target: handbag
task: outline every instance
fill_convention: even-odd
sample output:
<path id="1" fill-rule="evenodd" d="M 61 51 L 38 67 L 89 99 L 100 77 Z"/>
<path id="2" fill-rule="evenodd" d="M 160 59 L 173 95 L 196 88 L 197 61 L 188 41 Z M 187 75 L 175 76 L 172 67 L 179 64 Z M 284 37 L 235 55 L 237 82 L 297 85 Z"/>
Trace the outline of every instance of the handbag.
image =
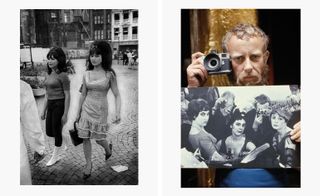
<path id="1" fill-rule="evenodd" d="M 79 138 L 78 134 L 78 130 L 76 126 L 76 123 L 78 122 L 74 122 L 74 129 L 70 130 L 69 131 L 72 142 L 74 146 L 76 146 L 82 143 L 83 143 L 83 139 L 81 138 Z"/>

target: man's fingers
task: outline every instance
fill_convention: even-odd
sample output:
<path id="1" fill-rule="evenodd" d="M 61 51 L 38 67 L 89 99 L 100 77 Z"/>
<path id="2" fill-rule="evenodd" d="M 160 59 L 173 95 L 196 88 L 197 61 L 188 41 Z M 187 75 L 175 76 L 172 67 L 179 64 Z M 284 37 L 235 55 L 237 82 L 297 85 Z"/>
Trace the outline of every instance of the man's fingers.
<path id="1" fill-rule="evenodd" d="M 291 137 L 290 138 L 295 141 L 300 142 L 301 136 L 301 132 L 297 130 L 294 129 L 290 134 L 291 134 Z"/>
<path id="2" fill-rule="evenodd" d="M 200 64 L 192 64 L 192 66 L 190 66 L 187 68 L 187 72 L 192 73 L 194 74 L 191 76 L 199 75 L 201 75 L 199 76 L 203 79 L 201 80 L 205 80 L 207 79 L 207 75 L 208 75 L 206 70 L 202 64 L 203 63 L 198 63 Z"/>
<path id="3" fill-rule="evenodd" d="M 295 124 L 292 131 L 290 133 L 291 137 L 290 138 L 295 141 L 298 142 L 302 141 L 301 140 L 301 128 L 300 124 L 301 126 L 300 122 L 299 122 Z"/>
<path id="4" fill-rule="evenodd" d="M 201 69 L 194 69 L 193 71 L 194 77 L 195 77 L 199 80 L 201 80 L 198 82 L 203 83 L 201 82 L 205 81 L 205 77 Z"/>
<path id="5" fill-rule="evenodd" d="M 197 53 L 192 54 L 192 62 L 196 60 L 200 57 L 204 56 L 204 54 L 200 52 L 195 52 Z"/>
<path id="6" fill-rule="evenodd" d="M 300 129 L 301 123 L 300 121 L 294 125 L 293 128 L 296 129 Z"/>

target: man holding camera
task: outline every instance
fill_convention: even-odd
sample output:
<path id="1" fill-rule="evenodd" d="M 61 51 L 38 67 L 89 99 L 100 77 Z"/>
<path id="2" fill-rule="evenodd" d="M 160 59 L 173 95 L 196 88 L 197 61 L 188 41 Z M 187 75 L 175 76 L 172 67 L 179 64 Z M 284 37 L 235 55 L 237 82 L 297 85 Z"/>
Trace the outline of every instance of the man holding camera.
<path id="1" fill-rule="evenodd" d="M 222 45 L 224 50 L 230 57 L 232 71 L 231 78 L 233 84 L 242 86 L 251 85 L 268 85 L 268 69 L 267 61 L 269 57 L 268 44 L 269 40 L 267 35 L 258 27 L 248 24 L 239 24 L 228 32 L 227 32 L 222 41 Z M 218 180 L 216 184 L 221 186 L 240 187 L 277 187 L 286 186 L 286 172 L 290 173 L 289 169 L 284 171 L 274 169 L 270 170 L 262 169 L 232 169 L 230 170 L 224 170 L 219 174 L 219 170 L 217 170 Z M 198 52 L 192 55 L 192 63 L 188 66 L 187 71 L 188 87 L 196 87 L 203 86 L 208 77 L 208 69 L 210 71 L 217 68 L 216 62 L 212 62 L 212 60 L 203 59 L 204 53 Z M 293 130 L 291 133 L 291 139 L 297 142 L 300 142 L 300 122 L 295 125 Z M 227 70 L 228 62 L 224 65 L 221 65 L 223 70 Z M 204 67 L 204 61 L 206 64 Z"/>

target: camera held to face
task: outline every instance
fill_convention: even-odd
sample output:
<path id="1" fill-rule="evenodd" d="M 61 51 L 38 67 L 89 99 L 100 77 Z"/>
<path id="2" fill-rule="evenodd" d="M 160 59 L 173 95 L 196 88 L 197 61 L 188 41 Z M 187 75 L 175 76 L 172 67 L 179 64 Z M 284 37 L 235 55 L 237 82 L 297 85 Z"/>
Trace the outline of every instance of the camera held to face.
<path id="1" fill-rule="evenodd" d="M 225 53 L 218 53 L 214 50 L 213 50 L 207 55 L 206 55 L 203 61 L 204 66 L 209 74 L 224 74 L 229 73 L 232 71 L 231 68 L 231 63 L 230 59 L 229 54 Z"/>
<path id="2" fill-rule="evenodd" d="M 259 109 L 257 112 L 257 117 L 259 117 L 261 115 L 265 117 L 266 117 L 270 116 L 271 110 L 270 108 L 262 108 L 264 109 Z"/>

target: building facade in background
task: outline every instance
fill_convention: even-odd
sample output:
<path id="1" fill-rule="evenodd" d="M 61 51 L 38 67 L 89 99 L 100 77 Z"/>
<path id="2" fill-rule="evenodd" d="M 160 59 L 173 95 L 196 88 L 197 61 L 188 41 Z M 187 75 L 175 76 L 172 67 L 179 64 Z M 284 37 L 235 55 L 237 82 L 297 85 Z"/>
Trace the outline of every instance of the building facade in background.
<path id="1" fill-rule="evenodd" d="M 111 38 L 113 47 L 114 55 L 114 56 L 118 56 L 118 58 L 122 58 L 122 54 L 127 51 L 138 53 L 138 10 L 134 9 L 128 10 L 120 10 L 114 9 L 116 10 L 112 10 L 112 27 Z"/>

